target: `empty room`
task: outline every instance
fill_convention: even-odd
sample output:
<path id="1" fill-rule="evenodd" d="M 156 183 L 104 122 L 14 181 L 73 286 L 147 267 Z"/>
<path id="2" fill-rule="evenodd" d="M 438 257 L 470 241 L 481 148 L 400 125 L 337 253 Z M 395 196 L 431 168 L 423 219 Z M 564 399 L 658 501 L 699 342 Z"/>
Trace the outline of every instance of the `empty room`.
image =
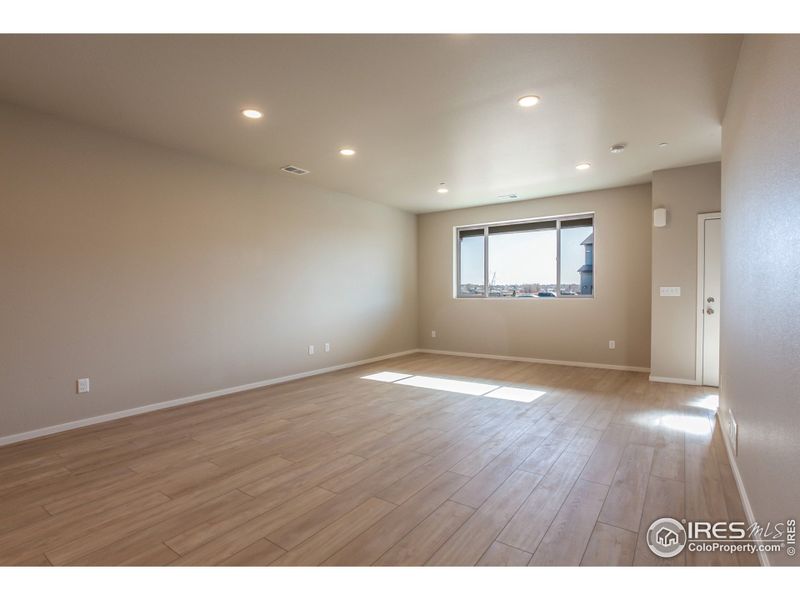
<path id="1" fill-rule="evenodd" d="M 0 334 L 0 576 L 17 566 L 270 567 L 236 572 L 280 573 L 275 567 L 532 567 L 468 572 L 544 574 L 556 566 L 796 566 L 795 526 L 800 499 L 800 320 L 797 315 L 800 117 L 800 37 L 788 34 L 256 33 L 6 33 L 0 36 Z"/>

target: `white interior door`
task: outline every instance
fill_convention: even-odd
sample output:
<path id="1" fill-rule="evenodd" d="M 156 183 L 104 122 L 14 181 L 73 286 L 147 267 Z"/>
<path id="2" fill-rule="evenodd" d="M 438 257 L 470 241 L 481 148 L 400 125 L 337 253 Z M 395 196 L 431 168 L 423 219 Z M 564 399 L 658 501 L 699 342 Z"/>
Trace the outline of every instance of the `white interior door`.
<path id="1" fill-rule="evenodd" d="M 720 298 L 721 220 L 719 216 L 711 217 L 703 216 L 701 218 L 703 245 L 702 264 L 702 292 L 701 296 L 702 324 L 702 349 L 701 354 L 702 374 L 701 381 L 703 385 L 714 386 L 719 386 L 720 313 L 721 302 Z"/>

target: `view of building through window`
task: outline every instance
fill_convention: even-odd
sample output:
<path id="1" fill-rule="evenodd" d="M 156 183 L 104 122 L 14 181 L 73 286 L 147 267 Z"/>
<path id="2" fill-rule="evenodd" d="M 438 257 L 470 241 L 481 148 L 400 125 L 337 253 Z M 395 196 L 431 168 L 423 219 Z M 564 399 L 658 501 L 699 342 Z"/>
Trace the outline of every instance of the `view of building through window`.
<path id="1" fill-rule="evenodd" d="M 492 297 L 541 298 L 565 296 L 592 296 L 594 288 L 594 249 L 593 216 L 584 216 L 535 221 L 505 225 L 491 225 L 459 230 L 458 235 L 459 270 L 458 297 Z"/>
<path id="2" fill-rule="evenodd" d="M 594 274 L 593 261 L 594 239 L 592 219 L 584 219 L 573 221 L 563 221 L 561 225 L 561 295 L 593 295 Z"/>

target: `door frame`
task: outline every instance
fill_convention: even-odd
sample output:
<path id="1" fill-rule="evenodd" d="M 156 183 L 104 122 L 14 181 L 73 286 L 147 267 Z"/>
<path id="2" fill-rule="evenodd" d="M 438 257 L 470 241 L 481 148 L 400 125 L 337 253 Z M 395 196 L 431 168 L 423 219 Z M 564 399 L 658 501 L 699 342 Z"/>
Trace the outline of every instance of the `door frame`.
<path id="1" fill-rule="evenodd" d="M 698 213 L 697 244 L 697 281 L 696 310 L 695 314 L 696 320 L 696 358 L 695 381 L 696 385 L 702 385 L 703 379 L 704 324 L 702 318 L 705 302 L 703 297 L 705 273 L 705 222 L 708 220 L 719 219 L 721 224 L 721 212 Z"/>

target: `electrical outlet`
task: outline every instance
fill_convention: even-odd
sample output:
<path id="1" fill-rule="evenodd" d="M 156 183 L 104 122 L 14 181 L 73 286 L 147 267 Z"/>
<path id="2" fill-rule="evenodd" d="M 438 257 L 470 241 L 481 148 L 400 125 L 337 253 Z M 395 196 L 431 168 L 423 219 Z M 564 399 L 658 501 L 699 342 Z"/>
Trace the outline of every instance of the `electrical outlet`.
<path id="1" fill-rule="evenodd" d="M 77 380 L 77 393 L 79 394 L 86 393 L 90 392 L 90 378 L 81 378 Z"/>
<path id="2" fill-rule="evenodd" d="M 728 436 L 734 456 L 738 456 L 738 426 L 736 421 L 731 410 L 729 408 L 728 415 Z"/>
<path id="3" fill-rule="evenodd" d="M 328 342 L 327 341 L 324 345 L 324 350 L 326 353 L 331 351 L 331 344 Z"/>
<path id="4" fill-rule="evenodd" d="M 608 344 L 608 348 L 613 350 L 616 347 L 615 340 L 609 340 Z"/>
<path id="5" fill-rule="evenodd" d="M 308 354 L 310 355 L 314 355 L 315 351 L 315 349 L 314 345 L 309 345 L 308 348 Z"/>
<path id="6" fill-rule="evenodd" d="M 437 333 L 436 330 L 432 330 L 431 333 L 431 338 L 435 338 L 437 337 Z"/>

